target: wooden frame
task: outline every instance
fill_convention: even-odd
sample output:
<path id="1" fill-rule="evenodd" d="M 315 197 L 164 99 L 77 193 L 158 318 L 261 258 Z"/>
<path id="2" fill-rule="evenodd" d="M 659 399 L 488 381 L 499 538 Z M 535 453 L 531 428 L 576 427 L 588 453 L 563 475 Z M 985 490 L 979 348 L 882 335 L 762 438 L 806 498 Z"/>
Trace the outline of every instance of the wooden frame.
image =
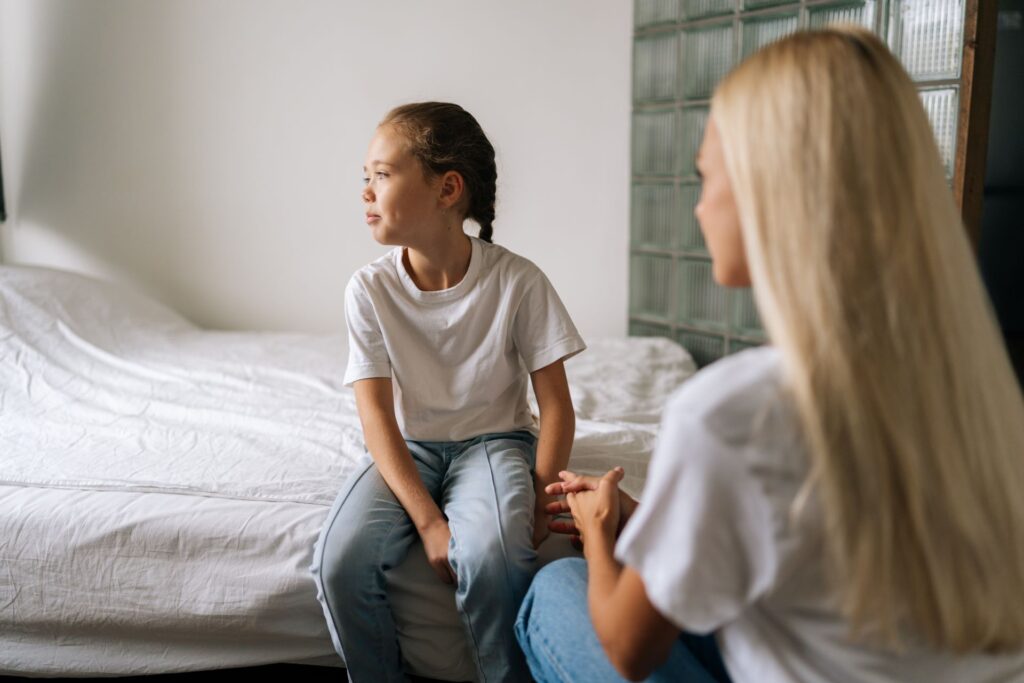
<path id="1" fill-rule="evenodd" d="M 998 0 L 967 0 L 966 6 L 960 87 L 960 98 L 953 182 L 953 191 L 972 245 L 976 251 L 979 243 L 991 104 L 998 5 Z"/>

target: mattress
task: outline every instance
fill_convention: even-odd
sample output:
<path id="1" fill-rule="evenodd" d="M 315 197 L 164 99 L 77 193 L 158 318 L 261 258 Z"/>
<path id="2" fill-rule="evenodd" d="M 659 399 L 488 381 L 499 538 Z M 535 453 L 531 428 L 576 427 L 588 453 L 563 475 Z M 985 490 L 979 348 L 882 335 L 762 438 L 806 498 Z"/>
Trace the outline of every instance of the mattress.
<path id="1" fill-rule="evenodd" d="M 347 354 L 345 335 L 204 331 L 157 302 L 130 290 L 69 273 L 41 268 L 0 267 L 0 674 L 83 676 L 150 674 L 288 662 L 338 665 L 309 570 L 313 546 L 334 497 L 365 452 L 353 392 L 340 384 Z M 686 351 L 667 339 L 588 339 L 589 349 L 566 364 L 578 427 L 569 467 L 594 474 L 622 464 L 626 491 L 640 494 L 664 400 L 695 368 Z M 454 605 L 453 588 L 437 581 L 418 544 L 389 576 L 402 648 L 410 672 L 446 680 L 472 680 L 473 670 Z M 564 537 L 552 536 L 540 550 L 544 561 L 573 552 Z"/>

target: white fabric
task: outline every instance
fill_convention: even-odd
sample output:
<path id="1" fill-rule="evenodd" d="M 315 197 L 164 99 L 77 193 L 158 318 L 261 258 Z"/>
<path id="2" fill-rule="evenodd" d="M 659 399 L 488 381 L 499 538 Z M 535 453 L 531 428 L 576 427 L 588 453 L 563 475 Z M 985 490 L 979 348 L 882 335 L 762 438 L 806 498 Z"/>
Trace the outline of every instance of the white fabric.
<path id="1" fill-rule="evenodd" d="M 393 377 L 396 417 L 403 436 L 409 440 L 458 441 L 482 434 L 526 429 L 537 435 L 538 424 L 527 403 L 528 374 L 561 359 L 568 359 L 586 347 L 547 277 L 530 261 L 500 246 L 471 237 L 471 259 L 465 276 L 453 287 L 438 291 L 420 291 L 402 264 L 402 246 L 355 272 L 346 289 L 345 308 L 349 334 L 349 360 L 344 380 L 347 386 L 362 378 Z"/>
<path id="2" fill-rule="evenodd" d="M 148 674 L 298 661 L 338 665 L 309 570 L 314 544 L 331 503 L 364 449 L 352 391 L 341 384 L 346 354 L 345 335 L 205 332 L 152 300 L 76 275 L 41 268 L 0 267 L 0 664 L 0 675 L 86 676 Z M 664 339 L 600 339 L 566 367 L 577 416 L 577 432 L 570 467 L 594 475 L 622 462 L 627 469 L 626 489 L 636 494 L 642 484 L 664 400 L 694 369 L 684 349 Z M 389 578 L 403 651 L 413 672 L 443 680 L 471 680 L 473 673 L 451 587 L 437 581 L 418 544 Z M 570 552 L 565 537 L 551 537 L 540 550 L 545 559 Z"/>
<path id="3" fill-rule="evenodd" d="M 847 629 L 824 578 L 821 515 L 813 497 L 809 514 L 796 524 L 790 518 L 791 505 L 807 474 L 808 463 L 796 415 L 784 392 L 780 356 L 774 348 L 762 347 L 730 356 L 701 371 L 674 394 L 668 402 L 640 507 L 616 545 L 616 558 L 639 573 L 652 604 L 679 628 L 698 633 L 716 631 L 728 672 L 735 683 L 833 683 L 917 681 L 991 683 L 1024 680 L 1024 655 L 954 657 L 915 645 L 901 658 L 847 641 Z"/>

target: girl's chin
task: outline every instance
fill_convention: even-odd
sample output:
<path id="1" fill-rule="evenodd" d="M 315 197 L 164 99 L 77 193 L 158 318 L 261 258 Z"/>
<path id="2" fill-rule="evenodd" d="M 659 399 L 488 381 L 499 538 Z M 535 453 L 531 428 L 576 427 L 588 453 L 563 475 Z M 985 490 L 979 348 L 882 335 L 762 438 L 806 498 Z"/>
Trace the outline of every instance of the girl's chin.
<path id="1" fill-rule="evenodd" d="M 394 240 L 392 235 L 391 235 L 379 225 L 371 226 L 371 234 L 374 240 L 380 244 L 385 245 L 394 245 Z"/>

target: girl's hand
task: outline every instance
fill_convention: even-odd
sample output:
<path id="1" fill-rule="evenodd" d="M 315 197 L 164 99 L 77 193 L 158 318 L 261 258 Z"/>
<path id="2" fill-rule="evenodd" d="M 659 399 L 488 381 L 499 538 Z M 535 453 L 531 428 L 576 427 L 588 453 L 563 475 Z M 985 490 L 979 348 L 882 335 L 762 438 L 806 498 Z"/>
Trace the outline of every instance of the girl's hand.
<path id="1" fill-rule="evenodd" d="M 582 491 L 596 491 L 601 478 L 597 477 L 577 474 L 570 471 L 562 471 L 558 474 L 562 481 L 551 484 L 545 488 L 545 492 L 552 495 L 574 493 Z M 616 537 L 620 534 L 626 523 L 638 506 L 638 502 L 616 486 L 618 493 L 619 517 L 619 523 L 615 531 Z M 578 541 L 579 533 L 574 523 L 561 520 L 552 520 L 549 524 L 549 528 L 554 532 L 572 535 L 574 541 Z M 552 516 L 571 511 L 567 500 L 557 500 L 547 505 L 546 512 Z M 619 482 L 624 475 L 623 467 L 616 467 L 610 472 L 620 472 Z"/>
<path id="2" fill-rule="evenodd" d="M 573 517 L 574 524 L 583 541 L 588 537 L 599 535 L 613 541 L 620 524 L 619 490 L 618 485 L 625 474 L 620 467 L 608 472 L 598 480 L 596 489 L 590 489 L 566 493 L 567 502 Z"/>
<path id="3" fill-rule="evenodd" d="M 420 534 L 429 563 L 442 581 L 448 584 L 457 584 L 457 577 L 448 560 L 448 553 L 451 537 L 451 533 L 447 521 L 443 518 L 439 518 L 420 531 Z"/>

